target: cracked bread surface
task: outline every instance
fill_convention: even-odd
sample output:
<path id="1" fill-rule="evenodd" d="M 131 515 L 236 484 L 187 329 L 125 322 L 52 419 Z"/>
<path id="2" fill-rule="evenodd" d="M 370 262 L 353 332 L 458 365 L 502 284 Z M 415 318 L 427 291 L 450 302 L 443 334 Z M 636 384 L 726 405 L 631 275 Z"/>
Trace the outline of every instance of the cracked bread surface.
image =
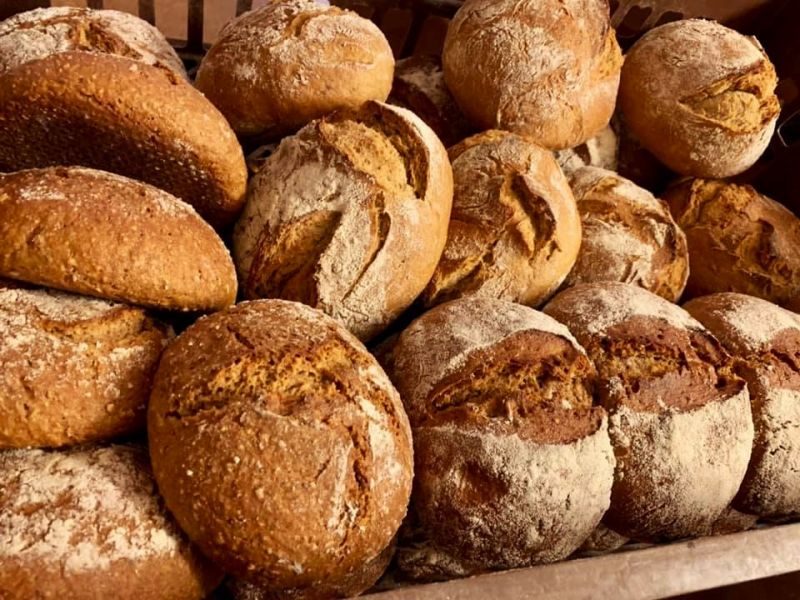
<path id="1" fill-rule="evenodd" d="M 0 174 L 0 275 L 76 293 L 160 309 L 194 311 L 219 309 L 232 304 L 236 294 L 236 274 L 228 250 L 212 228 L 187 204 L 165 192 L 143 183 L 101 171 L 76 167 L 57 167 Z"/>
<path id="2" fill-rule="evenodd" d="M 302 302 L 318 308 L 337 319 L 361 339 L 372 339 L 413 302 L 430 278 L 444 246 L 452 198 L 452 172 L 445 150 L 431 130 L 418 117 L 403 109 L 371 101 L 355 111 L 340 111 L 307 125 L 296 135 L 285 139 L 252 181 L 247 204 L 234 233 L 234 255 L 245 298 L 273 297 Z"/>
<path id="3" fill-rule="evenodd" d="M 405 515 L 411 487 L 413 455 L 410 428 L 398 394 L 380 367 L 355 338 L 331 318 L 303 304 L 279 300 L 246 302 L 202 319 L 179 336 L 164 355 L 157 373 L 148 413 L 150 449 L 156 478 L 166 503 L 190 538 L 208 555 L 234 576 L 274 591 L 339 585 L 386 549 Z"/>

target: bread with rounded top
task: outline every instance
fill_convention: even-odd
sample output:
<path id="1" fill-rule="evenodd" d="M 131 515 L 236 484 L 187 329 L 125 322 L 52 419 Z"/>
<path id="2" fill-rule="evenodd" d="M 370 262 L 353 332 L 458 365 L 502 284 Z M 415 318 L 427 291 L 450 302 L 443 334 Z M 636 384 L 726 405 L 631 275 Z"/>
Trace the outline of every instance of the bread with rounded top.
<path id="1" fill-rule="evenodd" d="M 568 327 L 585 349 L 598 371 L 597 399 L 609 412 L 609 431 L 617 462 L 610 507 L 602 522 L 618 534 L 640 541 L 670 540 L 706 534 L 735 496 L 747 468 L 754 436 L 747 387 L 734 370 L 734 361 L 713 336 L 681 308 L 635 285 L 609 282 L 577 285 L 560 292 L 543 310 Z"/>
<path id="2" fill-rule="evenodd" d="M 452 199 L 452 171 L 444 148 L 433 132 L 409 110 L 371 101 L 354 111 L 340 111 L 311 123 L 294 136 L 285 139 L 252 180 L 246 206 L 234 233 L 234 255 L 245 298 L 275 297 L 303 302 L 331 315 L 362 339 L 371 339 L 408 308 L 429 281 L 445 243 Z"/>
<path id="3" fill-rule="evenodd" d="M 77 167 L 57 167 L 0 174 L 0 275 L 76 293 L 166 310 L 202 311 L 218 309 L 233 304 L 236 294 L 236 274 L 229 253 L 213 229 L 187 204 L 165 192 L 143 183 L 108 173 Z"/>
<path id="4" fill-rule="evenodd" d="M 198 547 L 230 574 L 273 592 L 340 587 L 352 579 L 354 572 L 381 554 L 391 542 L 405 514 L 411 488 L 413 461 L 410 429 L 400 398 L 385 373 L 357 339 L 329 316 L 302 304 L 280 300 L 250 301 L 203 318 L 183 332 L 165 351 L 157 372 L 148 411 L 148 434 L 155 475 L 168 508 Z"/>
<path id="5" fill-rule="evenodd" d="M 218 110 L 185 80 L 171 71 L 119 56 L 78 52 L 64 52 L 24 64 L 0 76 L 0 172 L 64 165 L 76 165 L 108 171 L 139 180 L 165 190 L 195 207 L 204 218 L 217 227 L 231 223 L 241 209 L 246 191 L 247 173 L 242 150 L 234 133 Z"/>

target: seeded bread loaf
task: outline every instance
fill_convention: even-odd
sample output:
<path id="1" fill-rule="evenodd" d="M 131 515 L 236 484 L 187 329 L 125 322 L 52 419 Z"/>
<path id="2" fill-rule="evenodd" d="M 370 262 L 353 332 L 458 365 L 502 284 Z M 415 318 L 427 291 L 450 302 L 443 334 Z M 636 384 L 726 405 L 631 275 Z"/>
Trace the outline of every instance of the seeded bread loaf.
<path id="1" fill-rule="evenodd" d="M 780 109 L 775 92 L 777 81 L 775 70 L 758 41 L 712 21 L 690 19 L 676 21 L 651 29 L 636 42 L 626 55 L 619 91 L 619 103 L 627 124 L 644 146 L 672 170 L 685 175 L 719 178 L 735 175 L 749 168 L 764 152 L 772 136 Z"/>
<path id="2" fill-rule="evenodd" d="M 577 261 L 565 281 L 565 286 L 591 282 L 614 281 L 637 285 L 674 302 L 680 298 L 689 275 L 689 256 L 685 236 L 672 218 L 665 203 L 657 199 L 646 190 L 610 171 L 593 167 L 584 167 L 572 173 L 570 181 L 582 222 L 582 241 Z"/>
<path id="3" fill-rule="evenodd" d="M 170 328 L 149 317 L 143 310 L 109 302 L 44 290 L 7 289 L 0 286 L 0 448 L 70 445 L 135 433 L 144 429 L 146 404 L 150 393 L 150 384 L 162 350 L 171 336 Z"/>
<path id="4" fill-rule="evenodd" d="M 202 61 L 197 76 L 196 85 L 223 113 L 237 133 L 244 136 L 277 139 L 283 134 L 295 131 L 310 121 L 341 108 L 355 108 L 369 100 L 385 101 L 391 89 L 394 61 L 391 48 L 377 25 L 353 12 L 314 0 L 284 0 L 270 3 L 242 15 L 227 24 Z"/>
<path id="5" fill-rule="evenodd" d="M 594 136 L 609 122 L 614 108 L 622 63 L 622 55 L 609 21 L 608 3 L 604 0 L 573 0 L 567 8 L 561 0 L 542 0 L 521 3 L 516 0 L 467 0 L 455 15 L 448 29 L 443 52 L 444 73 L 447 84 L 466 116 L 480 129 L 502 129 L 529 136 L 535 142 L 549 149 L 573 148 Z"/>
<path id="6" fill-rule="evenodd" d="M 739 362 L 739 372 L 748 384 L 755 430 L 754 446 L 748 469 L 733 505 L 739 511 L 773 519 L 800 517 L 800 317 L 764 300 L 736 293 L 721 293 L 694 299 L 685 305 L 686 310 L 707 327 Z"/>
<path id="7" fill-rule="evenodd" d="M 242 151 L 234 134 L 222 115 L 189 83 L 171 71 L 119 56 L 78 52 L 65 52 L 22 65 L 0 76 L 0 172 L 60 165 L 77 165 L 109 171 L 148 183 L 167 191 L 195 207 L 201 215 L 215 226 L 227 225 L 236 217 L 244 201 L 247 174 Z"/>
<path id="8" fill-rule="evenodd" d="M 542 303 L 558 288 L 575 263 L 581 241 L 580 217 L 569 185 L 551 153 L 519 135 L 497 131 L 489 131 L 471 137 L 449 150 L 453 168 L 455 186 L 451 219 L 445 250 L 432 278 L 422 295 L 423 302 L 428 306 L 472 294 L 513 301 L 534 306 Z"/>
<path id="9" fill-rule="evenodd" d="M 0 452 L 0 596 L 5 600 L 57 599 L 92 600 L 107 598 L 122 600 L 202 600 L 220 583 L 221 574 L 190 545 L 164 509 L 156 491 L 146 452 L 139 446 L 114 445 L 108 447 L 86 446 L 62 451 L 18 450 Z"/>
<path id="10" fill-rule="evenodd" d="M 605 410 L 591 405 L 595 371 L 585 353 L 564 327 L 533 309 L 504 301 L 472 296 L 437 306 L 412 323 L 401 335 L 394 350 L 392 375 L 407 409 L 414 433 L 415 479 L 412 501 L 422 526 L 436 546 L 457 560 L 481 569 L 510 568 L 562 559 L 572 553 L 598 524 L 608 505 L 614 461 L 607 433 Z"/>
<path id="11" fill-rule="evenodd" d="M 236 293 L 235 270 L 227 249 L 211 227 L 188 205 L 167 193 L 145 184 L 104 172 L 75 167 L 57 167 L 0 174 L 0 275 L 81 294 L 169 310 L 213 310 L 233 304 Z"/>
<path id="12" fill-rule="evenodd" d="M 309 124 L 295 136 L 285 139 L 251 182 L 247 204 L 234 232 L 234 254 L 244 295 L 248 298 L 273 297 L 299 301 L 320 309 L 336 318 L 361 339 L 373 338 L 408 307 L 427 284 L 444 247 L 452 199 L 452 171 L 444 148 L 430 129 L 408 110 L 371 101 L 356 111 L 341 111 Z"/>
<path id="13" fill-rule="evenodd" d="M 733 361 L 712 335 L 682 309 L 637 286 L 619 283 L 579 284 L 560 293 L 544 308 L 545 312 L 568 326 L 593 360 L 600 377 L 596 395 L 609 412 L 609 430 L 617 462 L 610 506 L 603 522 L 615 532 L 638 541 L 667 540 L 706 534 L 734 497 L 748 466 L 753 438 L 753 427 L 746 384 L 735 374 Z"/>
<path id="14" fill-rule="evenodd" d="M 719 292 L 738 292 L 763 298 L 792 310 L 800 310 L 800 219 L 782 205 L 760 194 L 750 186 L 727 183 L 722 181 L 694 179 L 684 181 L 668 190 L 663 197 L 669 205 L 673 216 L 686 235 L 689 249 L 690 273 L 686 291 L 688 298 Z"/>
<path id="15" fill-rule="evenodd" d="M 97 10 L 65 6 L 36 9 L 18 14 L 0 22 L 0 74 L 26 63 L 59 53 L 73 51 L 111 54 L 128 58 L 170 70 L 182 77 L 186 77 L 184 66 L 175 51 L 160 31 L 142 19 L 128 13 L 114 10 Z"/>
<path id="16" fill-rule="evenodd" d="M 302 304 L 278 300 L 247 302 L 197 321 L 166 349 L 157 372 L 148 412 L 149 443 L 156 478 L 169 510 L 201 550 L 232 575 L 272 591 L 330 589 L 346 585 L 365 564 L 376 559 L 391 542 L 405 514 L 411 488 L 413 458 L 410 428 L 398 394 L 375 360 L 356 339 L 330 317 Z"/>

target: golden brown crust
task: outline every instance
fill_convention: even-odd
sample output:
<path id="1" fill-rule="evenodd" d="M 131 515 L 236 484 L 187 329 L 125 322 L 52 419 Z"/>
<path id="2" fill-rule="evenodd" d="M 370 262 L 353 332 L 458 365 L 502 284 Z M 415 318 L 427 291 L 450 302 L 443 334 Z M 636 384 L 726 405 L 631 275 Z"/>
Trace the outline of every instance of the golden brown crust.
<path id="1" fill-rule="evenodd" d="M 233 304 L 236 293 L 235 271 L 227 249 L 211 227 L 188 205 L 167 193 L 145 184 L 104 172 L 75 167 L 54 167 L 0 175 L 0 275 L 77 293 L 169 310 L 213 310 Z"/>
<path id="2" fill-rule="evenodd" d="M 276 139 L 301 127 L 310 121 L 341 108 L 355 108 L 369 100 L 385 101 L 390 91 L 394 64 L 391 48 L 380 29 L 373 23 L 353 12 L 312 0 L 286 0 L 281 2 L 273 2 L 244 14 L 229 23 L 203 59 L 197 77 L 197 86 L 221 111 L 239 135 Z"/>
<path id="3" fill-rule="evenodd" d="M 692 297 L 719 292 L 738 292 L 763 298 L 792 310 L 800 310 L 800 220 L 784 206 L 756 192 L 752 187 L 711 180 L 694 179 L 685 181 L 669 189 L 664 196 L 676 221 L 686 234 L 690 259 L 690 274 L 686 290 L 687 296 Z"/>
<path id="4" fill-rule="evenodd" d="M 157 373 L 148 413 L 150 449 L 157 481 L 168 507 L 194 542 L 230 574 L 274 590 L 340 585 L 352 572 L 381 553 L 392 540 L 404 516 L 410 492 L 413 460 L 409 425 L 396 391 L 374 359 L 352 335 L 325 314 L 298 303 L 276 300 L 248 302 L 204 318 L 184 332 L 165 352 Z"/>
<path id="5" fill-rule="evenodd" d="M 571 269 L 577 257 L 581 240 L 580 217 L 568 183 L 551 153 L 519 135 L 493 130 L 470 137 L 450 149 L 455 185 L 452 211 L 447 243 L 437 268 L 422 295 L 423 302 L 428 306 L 474 294 L 536 306 L 542 303 L 557 289 Z"/>
<path id="6" fill-rule="evenodd" d="M 105 170 L 146 182 L 165 190 L 193 205 L 203 217 L 216 226 L 231 223 L 244 202 L 247 174 L 241 147 L 223 116 L 192 86 L 172 72 L 118 56 L 77 52 L 66 52 L 22 65 L 0 77 L 0 172 L 59 165 L 78 165 Z"/>

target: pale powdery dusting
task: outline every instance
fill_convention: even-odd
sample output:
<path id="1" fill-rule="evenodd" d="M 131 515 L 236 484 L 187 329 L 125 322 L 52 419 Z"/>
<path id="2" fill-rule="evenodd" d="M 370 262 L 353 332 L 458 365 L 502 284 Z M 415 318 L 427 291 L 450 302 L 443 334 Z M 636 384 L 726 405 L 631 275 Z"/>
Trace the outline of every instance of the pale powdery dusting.
<path id="1" fill-rule="evenodd" d="M 433 70 L 422 67 L 418 68 L 410 68 L 400 69 L 401 63 L 399 62 L 395 77 L 418 90 L 428 98 L 435 106 L 442 107 L 447 105 L 453 101 L 449 91 L 446 86 L 442 70 Z"/>
<path id="2" fill-rule="evenodd" d="M 619 141 L 614 129 L 610 125 L 601 130 L 595 137 L 591 138 L 578 147 L 561 150 L 555 152 L 556 159 L 565 174 L 569 176 L 575 170 L 588 166 L 592 166 L 612 171 L 616 171 L 618 164 Z"/>
<path id="3" fill-rule="evenodd" d="M 50 320 L 66 324 L 98 318 L 112 311 L 123 307 L 124 305 L 104 300 L 73 295 L 51 290 L 43 289 L 28 290 L 22 289 L 0 289 L 0 319 L 9 317 L 3 313 L 26 313 L 33 310 Z"/>
<path id="4" fill-rule="evenodd" d="M 146 452 L 138 447 L 117 445 L 106 447 L 83 447 L 64 451 L 12 450 L 0 454 L 0 489 L 6 494 L 0 493 L 0 559 L 24 564 L 39 561 L 66 574 L 106 570 L 119 561 L 134 561 L 175 555 L 184 544 L 177 529 L 160 506 L 151 473 L 146 467 Z"/>
<path id="5" fill-rule="evenodd" d="M 720 311 L 714 311 L 740 338 L 740 342 L 747 346 L 750 351 L 755 352 L 774 341 L 777 335 L 783 331 L 790 330 L 800 330 L 800 317 L 794 313 L 780 307 L 768 301 L 743 294 L 731 294 L 724 294 L 727 300 L 725 308 Z"/>

